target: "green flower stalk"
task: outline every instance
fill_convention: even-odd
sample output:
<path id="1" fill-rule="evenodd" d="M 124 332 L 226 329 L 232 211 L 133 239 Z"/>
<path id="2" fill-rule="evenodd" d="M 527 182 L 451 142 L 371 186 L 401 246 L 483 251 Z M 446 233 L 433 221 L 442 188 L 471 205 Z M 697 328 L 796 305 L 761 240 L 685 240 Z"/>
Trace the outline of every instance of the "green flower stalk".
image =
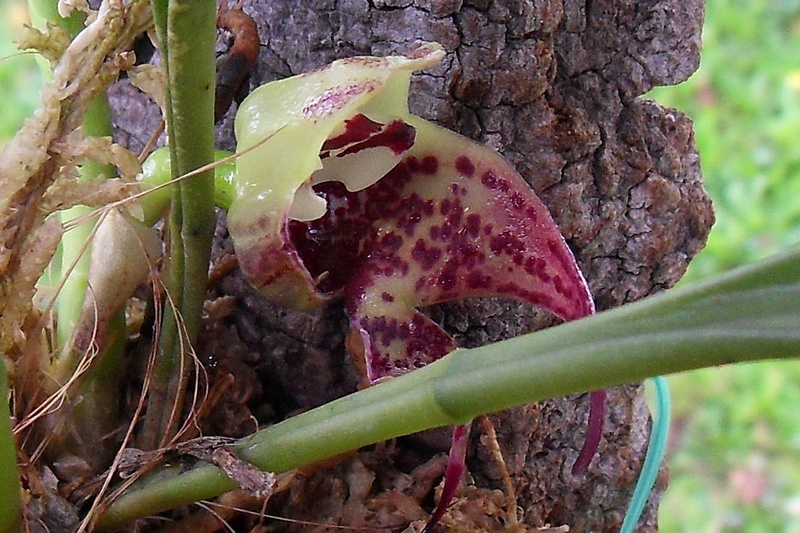
<path id="1" fill-rule="evenodd" d="M 171 191 L 166 288 L 170 301 L 165 304 L 149 401 L 140 442 L 141 447 L 152 449 L 170 441 L 176 434 L 189 372 L 189 363 L 204 301 L 211 242 L 215 219 L 213 210 L 214 194 L 213 172 L 209 171 L 178 183 Z M 215 75 L 214 43 L 215 37 L 215 6 L 213 2 L 191 2 L 187 0 L 154 0 L 153 5 L 154 17 L 167 79 L 167 129 L 170 141 L 171 170 L 173 179 L 206 165 L 213 160 L 213 118 Z"/>
<path id="2" fill-rule="evenodd" d="M 148 192 L 139 199 L 143 223 L 148 226 L 152 225 L 162 216 L 169 205 L 175 184 L 170 183 L 172 174 L 170 154 L 167 147 L 154 150 L 142 164 L 142 172 L 137 178 L 143 192 Z M 234 198 L 233 183 L 235 176 L 235 164 L 232 158 L 233 154 L 222 150 L 214 150 L 215 163 L 214 168 L 214 204 L 223 209 L 229 209 Z"/>

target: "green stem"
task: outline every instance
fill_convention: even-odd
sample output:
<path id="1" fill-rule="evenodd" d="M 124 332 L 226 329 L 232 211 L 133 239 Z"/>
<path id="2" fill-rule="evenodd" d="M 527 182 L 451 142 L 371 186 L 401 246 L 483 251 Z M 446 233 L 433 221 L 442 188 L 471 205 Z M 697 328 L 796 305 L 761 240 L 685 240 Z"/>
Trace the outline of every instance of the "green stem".
<path id="1" fill-rule="evenodd" d="M 12 533 L 19 530 L 21 514 L 20 481 L 17 465 L 17 455 L 8 406 L 9 395 L 5 362 L 5 356 L 0 353 L 0 397 L 3 407 L 0 411 L 0 533 Z"/>
<path id="2" fill-rule="evenodd" d="M 57 300 L 55 308 L 58 320 L 57 338 L 60 354 L 53 366 L 55 381 L 61 386 L 68 380 L 75 370 L 82 353 L 72 348 L 72 340 L 76 326 L 81 322 L 88 283 L 91 256 L 89 243 L 97 220 L 93 219 L 82 224 L 65 234 L 62 239 L 61 272 L 68 274 Z M 94 98 L 87 108 L 83 123 L 84 132 L 89 136 L 111 136 L 111 115 L 106 95 L 102 94 Z M 111 177 L 117 172 L 113 165 L 104 165 L 88 160 L 80 167 L 80 181 L 97 180 L 99 176 Z M 94 209 L 84 206 L 76 206 L 61 214 L 62 223 L 66 223 L 91 213 Z"/>
<path id="3" fill-rule="evenodd" d="M 783 255 L 727 274 L 705 283 L 684 287 L 626 306 L 540 332 L 473 349 L 460 349 L 432 365 L 335 401 L 261 431 L 233 446 L 239 457 L 266 471 L 281 472 L 327 458 L 368 444 L 439 426 L 462 424 L 479 415 L 566 394 L 601 389 L 666 374 L 733 363 L 800 356 L 800 328 L 796 327 L 800 308 L 800 246 Z M 98 523 L 105 528 L 119 527 L 128 521 L 216 495 L 236 487 L 219 468 L 204 463 L 184 473 L 159 472 L 135 485 L 112 505 Z"/>
<path id="4" fill-rule="evenodd" d="M 189 351 L 195 340 L 204 301 L 211 242 L 214 226 L 214 191 L 213 170 L 178 183 L 173 190 L 169 226 L 169 257 L 166 289 L 171 302 L 166 302 L 152 384 L 152 391 L 142 435 L 141 446 L 154 448 L 170 440 L 175 434 L 188 376 Z M 213 161 L 213 129 L 215 10 L 214 2 L 192 2 L 188 0 L 155 0 L 154 5 L 154 18 L 164 60 L 168 83 L 168 107 L 166 120 L 169 133 L 173 180 Z"/>
<path id="5" fill-rule="evenodd" d="M 140 198 L 139 202 L 142 209 L 142 219 L 145 225 L 151 226 L 160 218 L 169 205 L 171 194 L 174 184 L 166 186 L 171 181 L 171 165 L 169 152 L 168 148 L 159 148 L 150 154 L 142 166 L 142 172 L 138 179 L 142 189 L 150 192 Z M 232 159 L 233 153 L 221 150 L 215 150 L 214 155 L 216 163 L 214 170 L 214 202 L 216 206 L 226 210 L 229 209 L 234 197 L 235 163 Z"/>

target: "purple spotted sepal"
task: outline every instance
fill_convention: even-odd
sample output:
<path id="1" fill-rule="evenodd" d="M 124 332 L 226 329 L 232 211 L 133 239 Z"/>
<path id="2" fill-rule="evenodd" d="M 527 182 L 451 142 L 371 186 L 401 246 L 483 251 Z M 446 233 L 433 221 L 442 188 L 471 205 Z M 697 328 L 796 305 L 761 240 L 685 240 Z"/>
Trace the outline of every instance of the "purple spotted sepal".
<path id="1" fill-rule="evenodd" d="M 358 267 L 344 285 L 347 313 L 362 342 L 370 383 L 420 367 L 450 352 L 454 346 L 451 337 L 416 309 L 424 306 L 470 297 L 500 296 L 532 303 L 570 321 L 595 312 L 589 289 L 561 233 L 546 208 L 516 171 L 494 151 L 418 118 L 409 116 L 406 121 L 416 129 L 416 140 L 397 166 L 373 186 L 353 194 L 328 189 L 328 201 L 344 207 L 341 220 L 334 210 L 321 219 L 307 223 L 307 232 L 317 235 L 342 224 L 352 228 L 369 225 L 359 243 Z"/>

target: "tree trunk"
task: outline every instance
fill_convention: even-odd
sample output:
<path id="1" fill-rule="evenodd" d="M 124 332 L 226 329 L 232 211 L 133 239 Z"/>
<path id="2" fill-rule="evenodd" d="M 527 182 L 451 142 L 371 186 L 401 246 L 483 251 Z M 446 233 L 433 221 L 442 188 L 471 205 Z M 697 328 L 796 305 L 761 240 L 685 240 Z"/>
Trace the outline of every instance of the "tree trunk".
<path id="1" fill-rule="evenodd" d="M 243 6 L 257 20 L 262 48 L 251 86 L 314 69 L 344 56 L 402 54 L 424 41 L 439 41 L 449 53 L 440 66 L 414 76 L 411 95 L 411 111 L 496 148 L 509 159 L 547 204 L 576 255 L 601 311 L 674 286 L 704 242 L 714 218 L 711 204 L 703 189 L 690 119 L 638 97 L 654 86 L 684 81 L 698 66 L 703 9 L 701 0 L 499 0 L 349 0 L 287 1 L 255 0 Z M 355 389 L 357 379 L 343 347 L 347 324 L 339 305 L 308 314 L 287 311 L 268 304 L 233 271 L 212 282 L 203 353 L 214 369 L 211 377 L 236 376 L 218 412 L 205 422 L 207 430 L 236 435 L 255 430 L 250 414 L 262 423 L 277 420 L 297 410 L 311 408 Z M 640 384 L 609 390 L 609 409 L 599 453 L 584 476 L 569 473 L 583 440 L 588 408 L 587 395 L 556 399 L 493 416 L 499 440 L 527 527 L 568 525 L 571 531 L 618 531 L 643 460 L 650 423 Z M 377 447 L 295 478 L 291 489 L 273 498 L 270 513 L 300 519 L 354 526 L 424 519 L 419 510 L 432 508 L 431 490 L 443 471 L 442 454 L 448 448 L 433 434 L 403 440 L 391 449 Z M 464 346 L 475 346 L 549 326 L 556 320 L 524 304 L 484 298 L 427 309 Z M 122 83 L 114 89 L 118 135 L 134 147 L 153 130 L 154 110 L 130 114 L 136 94 Z M 502 488 L 500 472 L 476 423 L 469 459 L 470 473 L 477 487 Z M 463 531 L 498 530 L 500 522 L 481 522 L 492 510 L 497 494 L 464 489 L 462 501 L 481 501 L 482 508 L 474 516 L 457 505 Z M 636 531 L 656 531 L 656 506 L 666 481 L 663 475 Z M 214 246 L 218 265 L 233 251 L 222 223 Z M 221 147 L 233 148 L 231 111 L 217 133 Z"/>

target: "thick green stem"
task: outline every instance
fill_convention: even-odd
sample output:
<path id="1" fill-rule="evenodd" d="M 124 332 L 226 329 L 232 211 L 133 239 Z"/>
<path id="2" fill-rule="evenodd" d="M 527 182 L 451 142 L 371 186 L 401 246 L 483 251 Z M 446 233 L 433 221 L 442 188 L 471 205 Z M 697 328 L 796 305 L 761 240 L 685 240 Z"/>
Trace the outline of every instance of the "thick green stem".
<path id="1" fill-rule="evenodd" d="M 233 446 L 239 457 L 266 471 L 282 472 L 368 444 L 433 427 L 463 423 L 479 415 L 556 396 L 636 382 L 654 376 L 733 363 L 800 356 L 800 330 L 797 319 L 800 314 L 800 247 L 789 253 L 731 273 L 711 281 L 678 289 L 623 307 L 543 331 L 475 349 L 460 349 L 423 369 L 364 390 L 265 429 Z M 219 468 L 203 463 L 186 473 L 160 472 L 140 482 L 116 501 L 100 519 L 101 527 L 117 527 L 136 518 L 214 496 L 236 486 Z"/>
<path id="2" fill-rule="evenodd" d="M 169 257 L 166 289 L 168 293 L 160 335 L 150 401 L 140 444 L 146 448 L 154 448 L 174 437 L 188 376 L 189 355 L 199 324 L 205 293 L 211 240 L 214 226 L 214 191 L 213 170 L 179 182 L 173 190 L 169 226 Z M 189 0 L 155 0 L 154 16 L 168 80 L 168 110 L 166 120 L 169 133 L 173 180 L 213 161 L 213 130 L 215 7 L 214 2 L 193 2 Z"/>
<path id="3" fill-rule="evenodd" d="M 0 411 L 0 533 L 12 533 L 19 530 L 21 515 L 20 483 L 19 472 L 17 468 L 17 455 L 8 406 L 9 395 L 4 355 L 0 353 L 0 403 L 3 407 Z"/>

